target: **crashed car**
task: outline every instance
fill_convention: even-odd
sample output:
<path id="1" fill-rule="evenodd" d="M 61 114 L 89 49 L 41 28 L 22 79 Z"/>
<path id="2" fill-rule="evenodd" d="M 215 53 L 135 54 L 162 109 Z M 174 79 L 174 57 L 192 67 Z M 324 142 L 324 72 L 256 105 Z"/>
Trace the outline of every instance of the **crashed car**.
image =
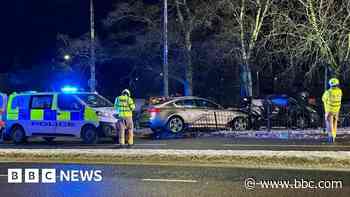
<path id="1" fill-rule="evenodd" d="M 190 128 L 201 127 L 208 129 L 218 129 L 226 127 L 230 127 L 233 130 L 244 130 L 248 129 L 248 118 L 247 114 L 235 109 L 226 109 L 220 105 L 212 101 L 198 97 L 187 96 L 185 97 L 163 97 L 155 98 L 157 97 L 150 98 L 148 102 L 142 107 L 141 116 L 139 121 L 140 127 L 150 127 L 155 133 L 165 131 L 173 133 L 180 133 Z"/>
<path id="2" fill-rule="evenodd" d="M 316 128 L 320 126 L 321 119 L 319 114 L 315 108 L 315 106 L 311 105 L 307 102 L 290 97 L 286 95 L 271 95 L 263 99 L 252 99 L 249 105 L 247 104 L 242 108 L 249 112 L 251 121 L 254 129 L 258 129 L 263 126 L 278 127 L 296 128 L 300 129 L 311 128 Z"/>

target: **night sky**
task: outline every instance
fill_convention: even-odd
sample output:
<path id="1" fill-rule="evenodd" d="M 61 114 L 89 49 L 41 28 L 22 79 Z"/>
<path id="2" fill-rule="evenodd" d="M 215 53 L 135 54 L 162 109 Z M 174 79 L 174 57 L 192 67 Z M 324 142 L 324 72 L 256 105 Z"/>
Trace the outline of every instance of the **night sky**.
<path id="1" fill-rule="evenodd" d="M 0 22 L 1 26 L 0 37 L 0 72 L 5 72 L 14 68 L 13 65 L 17 65 L 21 68 L 29 68 L 34 65 L 42 63 L 48 62 L 55 56 L 56 44 L 56 37 L 58 33 L 68 34 L 72 36 L 78 36 L 89 31 L 89 0 L 12 0 L 10 1 L 3 1 L 0 7 Z M 113 9 L 113 0 L 101 0 L 95 2 L 96 20 L 98 33 L 100 25 L 100 21 Z"/>

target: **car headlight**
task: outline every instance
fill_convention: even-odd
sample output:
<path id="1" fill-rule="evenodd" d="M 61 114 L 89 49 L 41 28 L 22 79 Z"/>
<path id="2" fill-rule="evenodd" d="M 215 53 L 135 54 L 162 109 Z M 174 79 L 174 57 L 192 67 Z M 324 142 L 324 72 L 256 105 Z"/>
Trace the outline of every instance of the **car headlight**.
<path id="1" fill-rule="evenodd" d="M 110 114 L 106 112 L 97 111 L 97 113 L 96 111 L 97 116 L 104 117 L 110 117 Z"/>

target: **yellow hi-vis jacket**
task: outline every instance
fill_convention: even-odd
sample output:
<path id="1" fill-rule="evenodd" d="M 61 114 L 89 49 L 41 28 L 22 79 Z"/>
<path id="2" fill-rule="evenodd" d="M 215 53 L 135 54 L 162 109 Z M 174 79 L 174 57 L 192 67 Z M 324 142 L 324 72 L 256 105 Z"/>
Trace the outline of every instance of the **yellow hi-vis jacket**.
<path id="1" fill-rule="evenodd" d="M 126 95 L 122 95 L 116 98 L 114 106 L 119 116 L 119 117 L 124 118 L 128 117 L 132 117 L 132 113 L 135 109 L 135 104 L 133 100 L 133 99 Z"/>
<path id="2" fill-rule="evenodd" d="M 337 113 L 339 112 L 341 107 L 342 91 L 341 89 L 337 87 L 333 87 L 324 92 L 323 97 L 322 95 L 322 100 L 324 104 L 324 108 L 326 113 L 330 112 Z"/>

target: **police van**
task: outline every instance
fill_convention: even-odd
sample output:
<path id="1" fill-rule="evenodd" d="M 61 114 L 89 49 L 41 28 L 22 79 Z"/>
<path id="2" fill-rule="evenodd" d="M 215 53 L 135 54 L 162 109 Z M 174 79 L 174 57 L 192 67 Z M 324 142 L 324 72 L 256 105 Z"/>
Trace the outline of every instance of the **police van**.
<path id="1" fill-rule="evenodd" d="M 100 137 L 110 137 L 116 140 L 116 124 L 118 120 L 114 112 L 113 104 L 105 98 L 96 93 L 86 92 L 44 92 L 40 93 L 36 92 L 26 92 L 22 93 L 14 93 L 8 96 L 7 100 L 5 121 L 6 127 L 3 135 L 5 139 L 11 139 L 15 144 L 24 143 L 28 137 L 41 137 L 49 142 L 53 141 L 56 137 L 78 137 L 82 139 L 84 143 L 92 144 L 97 142 Z M 1 99 L 4 104 L 5 99 Z"/>

